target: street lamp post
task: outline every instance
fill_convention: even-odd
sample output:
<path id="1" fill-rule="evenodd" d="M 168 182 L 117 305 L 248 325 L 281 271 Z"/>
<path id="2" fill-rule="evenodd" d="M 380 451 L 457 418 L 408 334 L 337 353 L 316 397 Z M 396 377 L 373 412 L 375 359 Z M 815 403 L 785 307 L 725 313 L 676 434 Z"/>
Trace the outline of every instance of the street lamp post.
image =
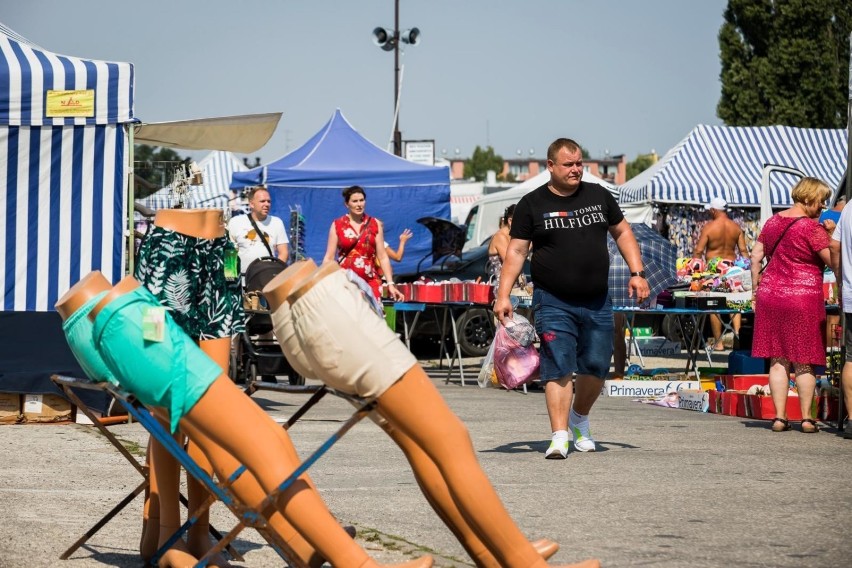
<path id="1" fill-rule="evenodd" d="M 376 27 L 373 31 L 374 43 L 386 51 L 394 50 L 394 99 L 393 144 L 394 153 L 397 157 L 402 155 L 402 144 L 401 133 L 399 129 L 399 77 L 400 73 L 399 56 L 399 46 L 400 42 L 412 45 L 418 45 L 421 32 L 416 27 L 399 32 L 399 0 L 394 0 L 394 25 L 393 30 L 388 30 L 382 27 Z"/>

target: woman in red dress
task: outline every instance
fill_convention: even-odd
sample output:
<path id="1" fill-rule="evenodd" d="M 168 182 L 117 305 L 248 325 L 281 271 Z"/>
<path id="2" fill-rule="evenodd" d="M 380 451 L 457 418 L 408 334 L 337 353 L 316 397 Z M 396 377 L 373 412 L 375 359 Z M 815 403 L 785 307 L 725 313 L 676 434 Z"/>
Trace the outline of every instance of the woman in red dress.
<path id="1" fill-rule="evenodd" d="M 831 191 L 823 181 L 813 178 L 803 178 L 792 190 L 793 207 L 776 214 L 767 221 L 751 253 L 751 264 L 755 318 L 752 356 L 770 358 L 769 385 L 776 413 L 771 430 L 778 432 L 790 430 L 786 411 L 789 386 L 789 374 L 791 365 L 795 376 L 802 416 L 801 428 L 804 433 L 818 432 L 811 410 L 815 389 L 814 365 L 825 364 L 825 309 L 823 287 L 823 270 L 830 262 L 828 232 L 817 220 Z M 761 275 L 761 264 L 765 257 L 768 262 Z"/>
<path id="2" fill-rule="evenodd" d="M 366 200 L 365 190 L 359 186 L 353 186 L 343 190 L 343 196 L 348 212 L 341 217 L 334 220 L 330 228 L 327 248 L 323 262 L 337 261 L 342 268 L 352 270 L 369 285 L 377 299 L 381 299 L 382 274 L 387 281 L 390 298 L 400 301 L 404 298 L 393 283 L 391 266 L 384 244 L 383 228 L 377 219 L 365 214 Z"/>

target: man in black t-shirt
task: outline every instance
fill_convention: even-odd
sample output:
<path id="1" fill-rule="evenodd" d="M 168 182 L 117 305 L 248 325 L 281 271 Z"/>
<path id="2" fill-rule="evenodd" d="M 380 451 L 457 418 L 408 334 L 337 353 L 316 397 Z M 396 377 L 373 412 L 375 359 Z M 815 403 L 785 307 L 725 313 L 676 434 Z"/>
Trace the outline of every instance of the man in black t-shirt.
<path id="1" fill-rule="evenodd" d="M 547 155 L 547 165 L 552 180 L 522 198 L 515 209 L 509 243 L 493 310 L 502 323 L 513 315 L 510 299 L 511 282 L 516 281 L 532 244 L 531 276 L 534 284 L 533 307 L 536 330 L 541 340 L 540 376 L 545 385 L 545 397 L 552 433 L 552 441 L 544 456 L 551 459 L 567 457 L 570 429 L 576 451 L 595 451 L 595 443 L 589 431 L 589 411 L 600 393 L 612 356 L 613 314 L 608 292 L 609 258 L 606 241 L 607 231 L 612 235 L 631 272 L 628 288 L 640 304 L 649 297 L 649 286 L 644 277 L 641 254 L 634 235 L 612 195 L 602 186 L 582 181 L 583 168 L 581 148 L 574 140 L 559 138 L 550 145 Z M 576 375 L 576 396 L 571 378 Z"/>

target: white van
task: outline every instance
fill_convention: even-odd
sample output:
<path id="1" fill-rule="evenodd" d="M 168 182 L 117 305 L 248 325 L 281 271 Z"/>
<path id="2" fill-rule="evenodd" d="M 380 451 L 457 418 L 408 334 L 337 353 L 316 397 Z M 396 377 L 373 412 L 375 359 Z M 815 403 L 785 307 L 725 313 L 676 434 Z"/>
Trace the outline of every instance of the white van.
<path id="1" fill-rule="evenodd" d="M 478 200 L 471 208 L 464 223 L 467 227 L 467 239 L 464 246 L 463 251 L 479 246 L 497 231 L 500 219 L 509 205 L 517 203 L 524 195 L 548 182 L 550 178 L 550 172 L 546 170 L 541 173 L 512 188 L 485 196 Z M 650 205 L 642 203 L 641 210 L 629 210 L 622 205 L 623 211 L 629 222 L 650 222 Z M 615 186 L 585 171 L 582 179 L 587 182 L 596 183 L 604 187 L 617 198 L 618 193 Z"/>

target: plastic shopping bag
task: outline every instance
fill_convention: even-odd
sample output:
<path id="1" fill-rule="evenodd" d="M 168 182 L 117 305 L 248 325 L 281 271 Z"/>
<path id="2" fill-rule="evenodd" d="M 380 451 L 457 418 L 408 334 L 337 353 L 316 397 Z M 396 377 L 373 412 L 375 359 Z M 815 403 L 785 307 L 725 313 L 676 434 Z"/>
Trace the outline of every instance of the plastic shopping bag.
<path id="1" fill-rule="evenodd" d="M 494 355 L 495 342 L 493 341 L 483 361 L 477 380 L 480 388 L 485 388 L 492 385 L 491 377 L 494 371 L 493 355 Z"/>
<path id="2" fill-rule="evenodd" d="M 533 326 L 522 316 L 515 314 L 512 320 L 508 321 L 506 325 L 499 325 L 493 343 L 493 362 L 499 384 L 510 391 L 534 380 L 538 377 L 539 361 L 539 353 L 533 344 L 535 333 Z"/>

